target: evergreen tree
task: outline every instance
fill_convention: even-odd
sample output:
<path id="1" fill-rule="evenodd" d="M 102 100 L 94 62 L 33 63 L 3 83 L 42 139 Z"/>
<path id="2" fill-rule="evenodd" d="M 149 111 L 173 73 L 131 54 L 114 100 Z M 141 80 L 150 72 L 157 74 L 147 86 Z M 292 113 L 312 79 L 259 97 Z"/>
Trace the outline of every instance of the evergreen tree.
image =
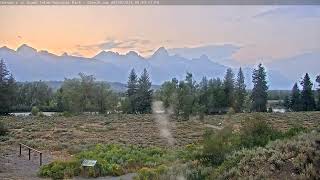
<path id="1" fill-rule="evenodd" d="M 66 110 L 63 100 L 63 89 L 61 88 L 59 88 L 56 93 L 55 96 L 56 101 L 57 105 L 56 104 L 57 108 L 57 111 L 62 112 Z"/>
<path id="2" fill-rule="evenodd" d="M 12 108 L 17 102 L 16 103 L 17 97 L 16 99 L 17 91 L 17 85 L 15 80 L 12 74 L 10 74 L 8 81 L 8 91 L 9 107 Z"/>
<path id="3" fill-rule="evenodd" d="M 137 105 L 136 101 L 138 81 L 137 76 L 134 69 L 132 69 L 129 75 L 129 78 L 127 84 L 127 97 L 128 105 L 127 110 L 126 108 L 127 113 L 136 113 L 136 105 Z"/>
<path id="4" fill-rule="evenodd" d="M 228 68 L 224 79 L 224 90 L 226 97 L 226 104 L 229 108 L 230 107 L 234 106 L 234 73 L 233 73 L 231 68 Z"/>
<path id="5" fill-rule="evenodd" d="M 199 112 L 202 120 L 202 116 L 206 113 L 208 113 L 208 81 L 206 77 L 203 77 L 199 85 L 199 96 L 198 94 Z"/>
<path id="6" fill-rule="evenodd" d="M 298 86 L 296 82 L 293 87 L 291 92 L 291 96 L 289 106 L 290 109 L 294 111 L 301 111 L 302 104 L 301 103 L 301 94 Z"/>
<path id="7" fill-rule="evenodd" d="M 252 102 L 252 111 L 259 112 L 266 112 L 267 110 L 267 98 L 268 94 L 267 93 L 268 87 L 266 77 L 266 73 L 265 68 L 261 65 L 263 64 L 259 64 L 257 69 L 254 69 L 252 77 L 252 81 L 254 85 L 251 96 Z"/>
<path id="8" fill-rule="evenodd" d="M 311 111 L 315 110 L 315 103 L 314 94 L 312 90 L 313 83 L 312 83 L 308 74 L 307 72 L 306 74 L 301 82 L 302 90 L 301 94 L 302 108 L 303 111 Z"/>
<path id="9" fill-rule="evenodd" d="M 190 116 L 193 112 L 195 110 L 194 105 L 195 107 L 195 98 L 196 88 L 195 84 L 196 84 L 191 73 L 187 73 L 186 77 L 184 81 L 180 81 L 178 85 L 177 94 L 177 98 L 178 102 L 176 106 L 176 110 L 175 111 L 176 115 L 182 114 L 184 119 L 187 120 L 188 120 Z"/>
<path id="10" fill-rule="evenodd" d="M 236 112 L 243 112 L 243 108 L 246 95 L 246 86 L 244 80 L 244 76 L 241 67 L 240 68 L 237 76 L 237 80 L 235 84 L 235 103 L 234 108 Z"/>
<path id="11" fill-rule="evenodd" d="M 7 68 L 3 59 L 1 59 L 0 62 L 0 114 L 3 115 L 7 114 L 9 113 L 14 101 L 15 95 L 15 81 L 12 75 Z"/>
<path id="12" fill-rule="evenodd" d="M 213 114 L 225 112 L 227 111 L 226 97 L 223 84 L 221 80 L 218 78 L 216 79 L 210 79 L 208 83 L 208 112 L 209 114 Z"/>
<path id="13" fill-rule="evenodd" d="M 138 81 L 137 92 L 137 101 L 136 106 L 137 112 L 142 113 L 149 113 L 151 112 L 152 98 L 152 94 L 153 92 L 151 88 L 151 83 L 149 79 L 149 75 L 146 69 L 144 69 L 142 74 Z"/>
<path id="14" fill-rule="evenodd" d="M 287 111 L 288 110 L 290 109 L 290 100 L 289 96 L 285 96 L 284 98 L 283 105 Z"/>
<path id="15" fill-rule="evenodd" d="M 318 96 L 317 109 L 320 110 L 320 75 L 318 75 L 316 79 L 316 81 L 318 84 L 317 92 Z"/>

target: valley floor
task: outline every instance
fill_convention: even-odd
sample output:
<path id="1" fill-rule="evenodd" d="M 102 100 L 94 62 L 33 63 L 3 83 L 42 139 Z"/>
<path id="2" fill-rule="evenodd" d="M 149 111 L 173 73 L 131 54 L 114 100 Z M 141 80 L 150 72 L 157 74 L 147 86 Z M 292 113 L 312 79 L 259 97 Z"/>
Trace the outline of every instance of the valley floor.
<path id="1" fill-rule="evenodd" d="M 309 128 L 319 126 L 320 122 L 320 112 L 294 112 L 290 113 L 256 113 L 244 114 L 222 115 L 206 116 L 204 120 L 200 121 L 196 116 L 187 121 L 178 121 L 170 118 L 168 126 L 174 140 L 174 146 L 169 146 L 165 138 L 160 136 L 160 130 L 152 115 L 112 115 L 100 116 L 86 115 L 67 117 L 60 116 L 44 117 L 0 117 L 0 121 L 4 122 L 7 126 L 10 132 L 6 139 L 2 139 L 0 143 L 0 179 L 38 179 L 37 174 L 39 167 L 39 159 L 34 153 L 29 162 L 26 151 L 23 151 L 23 156 L 18 158 L 19 150 L 19 143 L 23 143 L 28 145 L 43 152 L 44 165 L 54 160 L 66 160 L 71 158 L 73 154 L 77 153 L 97 144 L 112 144 L 134 145 L 144 147 L 154 146 L 172 148 L 185 146 L 192 143 L 196 143 L 202 140 L 202 136 L 207 128 L 211 129 L 218 130 L 226 124 L 230 122 L 236 122 L 234 126 L 240 126 L 240 122 L 249 118 L 256 116 L 264 117 L 274 127 L 281 130 L 285 130 L 296 125 L 300 125 Z M 122 177 L 131 179 L 132 174 Z"/>

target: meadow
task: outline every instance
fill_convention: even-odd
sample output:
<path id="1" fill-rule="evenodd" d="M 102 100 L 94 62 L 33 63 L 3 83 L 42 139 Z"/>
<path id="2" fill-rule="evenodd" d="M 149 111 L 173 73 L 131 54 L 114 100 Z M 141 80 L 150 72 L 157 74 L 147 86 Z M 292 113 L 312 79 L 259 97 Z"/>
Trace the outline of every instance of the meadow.
<path id="1" fill-rule="evenodd" d="M 231 128 L 233 132 L 241 132 L 244 122 L 254 120 L 258 117 L 265 120 L 268 126 L 275 130 L 266 133 L 273 134 L 282 133 L 273 139 L 269 139 L 262 145 L 257 145 L 263 147 L 272 140 L 281 139 L 297 135 L 296 133 L 289 135 L 285 133 L 295 128 L 302 129 L 310 131 L 319 127 L 320 121 L 320 112 L 289 112 L 285 113 L 245 113 L 205 116 L 202 121 L 197 117 L 192 117 L 187 121 L 170 116 L 168 128 L 174 140 L 174 144 L 168 144 L 168 140 L 160 135 L 160 130 L 154 118 L 151 114 L 138 115 L 122 114 L 98 115 L 61 116 L 36 116 L 16 117 L 12 116 L 0 117 L 0 121 L 5 125 L 9 132 L 6 136 L 1 136 L 1 146 L 0 155 L 10 160 L 18 151 L 18 144 L 22 143 L 42 151 L 46 160 L 44 166 L 35 168 L 31 175 L 38 178 L 49 177 L 57 179 L 83 175 L 80 164 L 82 159 L 98 159 L 98 171 L 92 170 L 84 176 L 96 177 L 101 176 L 117 176 L 129 173 L 137 173 L 136 179 L 166 179 L 176 177 L 180 174 L 185 174 L 192 169 L 203 169 L 212 172 L 218 172 L 217 168 L 221 163 L 215 165 L 203 163 L 200 152 L 207 147 L 203 146 L 207 132 L 218 133 L 219 137 L 223 137 L 219 132 L 226 132 L 225 127 Z M 0 171 L 0 174 L 14 178 L 17 174 L 14 169 L 5 168 Z M 223 139 L 239 146 L 227 147 L 232 152 L 240 150 L 241 143 L 234 141 L 235 137 Z M 186 179 L 196 179 L 194 174 L 205 173 L 199 170 Z M 229 177 L 238 177 L 230 172 L 223 172 Z M 209 173 L 204 177 L 216 177 L 214 173 Z M 319 134 L 312 134 L 313 139 L 319 138 Z M 249 146 L 243 147 L 249 150 L 256 146 L 254 143 L 253 147 Z M 223 160 L 222 165 L 229 163 Z M 181 169 L 185 169 L 183 173 Z"/>

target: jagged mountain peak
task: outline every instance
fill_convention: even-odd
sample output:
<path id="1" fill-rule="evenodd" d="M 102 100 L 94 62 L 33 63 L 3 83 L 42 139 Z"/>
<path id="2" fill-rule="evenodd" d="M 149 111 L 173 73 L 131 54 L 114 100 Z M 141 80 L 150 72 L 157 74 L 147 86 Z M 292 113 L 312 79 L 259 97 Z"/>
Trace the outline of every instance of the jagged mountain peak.
<path id="1" fill-rule="evenodd" d="M 65 52 L 60 56 L 69 56 L 67 52 Z"/>
<path id="2" fill-rule="evenodd" d="M 210 60 L 208 56 L 204 54 L 203 53 L 200 57 L 200 59 L 209 60 Z"/>
<path id="3" fill-rule="evenodd" d="M 17 52 L 25 55 L 29 55 L 37 53 L 37 50 L 34 48 L 26 44 L 23 44 L 17 48 Z"/>
<path id="4" fill-rule="evenodd" d="M 167 50 L 168 49 L 163 48 L 165 47 L 161 47 L 157 50 L 156 50 L 152 56 L 154 57 L 159 56 L 169 56 L 169 54 Z"/>
<path id="5" fill-rule="evenodd" d="M 14 52 L 14 50 L 7 47 L 8 46 L 4 46 L 0 48 L 0 50 L 9 51 Z"/>
<path id="6" fill-rule="evenodd" d="M 98 59 L 103 58 L 109 57 L 118 56 L 119 56 L 119 53 L 111 51 L 102 51 L 100 52 L 96 55 L 92 58 Z"/>

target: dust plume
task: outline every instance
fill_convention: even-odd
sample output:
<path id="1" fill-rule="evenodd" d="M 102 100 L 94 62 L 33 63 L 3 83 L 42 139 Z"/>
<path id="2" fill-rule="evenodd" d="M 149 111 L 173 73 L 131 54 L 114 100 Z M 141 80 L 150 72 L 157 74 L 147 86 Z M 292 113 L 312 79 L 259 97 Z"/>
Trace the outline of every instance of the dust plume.
<path id="1" fill-rule="evenodd" d="M 175 140 L 173 137 L 169 127 L 169 118 L 168 113 L 166 113 L 165 109 L 163 106 L 163 102 L 161 101 L 154 101 L 152 105 L 152 112 L 160 132 L 160 136 L 166 139 L 169 145 L 171 146 L 175 144 Z"/>

